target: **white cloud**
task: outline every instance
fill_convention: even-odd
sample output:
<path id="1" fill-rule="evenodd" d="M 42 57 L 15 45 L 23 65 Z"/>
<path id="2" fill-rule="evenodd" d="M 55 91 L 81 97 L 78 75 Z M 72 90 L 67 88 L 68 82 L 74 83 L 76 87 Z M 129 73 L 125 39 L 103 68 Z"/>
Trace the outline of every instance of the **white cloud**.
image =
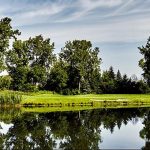
<path id="1" fill-rule="evenodd" d="M 54 25 L 50 27 L 49 26 L 41 27 L 31 27 L 24 29 L 23 30 L 21 39 L 22 38 L 29 38 L 29 32 L 31 36 L 36 36 L 34 35 L 42 34 L 46 37 L 49 37 L 59 45 L 63 46 L 65 42 L 69 40 L 80 39 L 86 39 L 96 43 L 102 42 L 106 43 L 107 42 L 136 42 L 145 41 L 148 37 L 150 32 L 150 28 L 149 24 L 150 24 L 150 17 L 142 18 L 142 16 L 139 18 L 134 18 L 130 17 L 122 18 L 123 19 L 118 18 L 115 20 L 110 20 L 106 22 L 100 23 L 102 22 L 98 22 L 95 24 L 73 24 L 75 25 L 60 24 L 56 26 Z"/>
<path id="2" fill-rule="evenodd" d="M 15 19 L 16 24 L 22 25 L 26 25 L 29 24 L 29 25 L 38 23 L 43 22 L 44 19 L 45 19 L 44 23 L 45 21 L 52 16 L 57 14 L 61 14 L 65 13 L 63 12 L 72 7 L 76 10 L 73 11 L 70 11 L 70 14 L 68 14 L 61 18 L 53 19 L 52 22 L 69 22 L 73 20 L 82 19 L 82 17 L 86 16 L 92 11 L 97 8 L 109 8 L 114 7 L 119 5 L 124 1 L 122 0 L 79 0 L 73 1 L 69 0 L 69 1 L 64 0 L 50 1 L 43 1 L 43 3 L 39 2 L 34 3 L 30 3 L 26 0 L 19 2 L 15 1 L 11 1 L 8 3 L 4 2 L 1 4 L 0 2 L 0 16 L 4 16 L 5 14 L 9 14 L 9 16 Z M 47 18 L 43 18 L 43 17 L 47 17 Z M 4 8 L 3 6 L 4 4 Z M 10 11 L 10 15 L 9 13 Z"/>
<path id="3" fill-rule="evenodd" d="M 81 6 L 86 9 L 90 10 L 98 7 L 113 7 L 119 5 L 124 1 L 122 0 L 79 0 L 79 2 L 80 6 Z"/>
<path id="4" fill-rule="evenodd" d="M 81 0 L 77 1 L 76 5 L 78 8 L 79 9 L 70 16 L 62 19 L 57 22 L 69 22 L 74 20 L 81 19 L 85 16 L 86 16 L 92 11 L 97 8 L 109 8 L 117 6 L 123 3 L 123 0 Z"/>
<path id="5" fill-rule="evenodd" d="M 67 5 L 53 4 L 48 4 L 48 6 L 45 6 L 41 8 L 40 6 L 40 8 L 32 9 L 30 11 L 22 13 L 21 16 L 21 17 L 30 18 L 38 17 L 43 16 L 50 16 L 58 13 L 62 11 L 66 6 Z"/>
<path id="6" fill-rule="evenodd" d="M 146 39 L 149 35 L 150 31 L 150 25 L 149 12 L 147 11 L 143 14 L 139 14 L 129 15 L 129 13 L 143 12 L 146 11 L 142 8 L 147 7 L 148 0 L 146 4 L 141 0 L 125 0 L 127 1 L 121 0 L 79 0 L 75 2 L 71 1 L 69 2 L 60 0 L 54 3 L 50 2 L 36 3 L 34 8 L 34 4 L 27 3 L 28 8 L 21 4 L 17 3 L 13 4 L 17 7 L 12 7 L 12 11 L 23 9 L 24 10 L 19 13 L 12 14 L 13 18 L 13 25 L 22 26 L 23 30 L 20 31 L 24 31 L 22 37 L 28 37 L 31 35 L 36 35 L 42 33 L 47 36 L 50 36 L 59 42 L 63 43 L 69 39 L 78 39 L 76 38 L 84 39 L 88 39 L 97 42 L 129 42 L 142 41 Z M 75 9 L 72 13 L 71 11 L 69 16 L 65 15 L 56 19 L 51 19 L 52 16 L 59 13 L 64 13 L 63 11 L 69 8 L 69 7 L 74 7 Z M 95 18 L 93 20 L 92 16 L 88 16 L 88 14 L 95 9 L 100 7 L 104 9 L 108 15 L 102 15 L 97 13 L 93 14 Z M 24 30 L 24 25 L 32 25 L 32 27 L 27 27 Z M 40 28 L 36 27 L 38 23 L 42 23 Z M 110 7 L 116 9 L 112 9 L 108 14 L 107 12 L 108 8 L 110 11 Z M 46 23 L 48 27 L 42 27 Z M 78 19 L 78 23 L 74 22 Z M 72 6 L 72 2 L 75 5 Z M 136 6 L 132 5 L 136 3 Z M 124 16 L 118 16 L 122 14 Z M 4 9 L 0 11 L 1 13 Z M 88 22 L 83 22 L 86 20 Z M 59 23 L 62 21 L 64 23 Z"/>

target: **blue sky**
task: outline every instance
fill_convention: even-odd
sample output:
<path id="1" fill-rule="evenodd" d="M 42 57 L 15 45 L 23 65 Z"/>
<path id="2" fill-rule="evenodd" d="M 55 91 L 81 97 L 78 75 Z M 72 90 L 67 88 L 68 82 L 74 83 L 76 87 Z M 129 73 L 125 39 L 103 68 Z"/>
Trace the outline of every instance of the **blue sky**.
<path id="1" fill-rule="evenodd" d="M 102 70 L 108 69 L 112 64 L 115 70 L 120 69 L 122 73 L 126 73 L 130 76 L 135 73 L 139 78 L 142 71 L 138 66 L 138 60 L 142 57 L 139 53 L 137 47 L 145 44 L 150 34 L 150 0 L 0 0 L 0 19 L 7 16 L 12 18 L 12 23 L 13 27 L 18 29 L 22 32 L 21 39 L 26 39 L 31 36 L 42 34 L 45 38 L 49 37 L 53 41 L 55 42 L 55 51 L 56 53 L 60 52 L 60 48 L 63 47 L 65 42 L 69 40 L 80 39 L 86 39 L 92 41 L 93 46 L 97 46 L 101 49 L 100 57 L 102 58 L 103 62 L 101 66 Z"/>

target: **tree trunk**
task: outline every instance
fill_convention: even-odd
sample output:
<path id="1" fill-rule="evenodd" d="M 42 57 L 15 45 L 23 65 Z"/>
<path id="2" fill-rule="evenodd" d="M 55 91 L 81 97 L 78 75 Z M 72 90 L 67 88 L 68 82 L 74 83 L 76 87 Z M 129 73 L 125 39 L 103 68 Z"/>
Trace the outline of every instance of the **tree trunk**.
<path id="1" fill-rule="evenodd" d="M 79 84 L 78 89 L 80 94 L 81 84 L 79 79 Z"/>

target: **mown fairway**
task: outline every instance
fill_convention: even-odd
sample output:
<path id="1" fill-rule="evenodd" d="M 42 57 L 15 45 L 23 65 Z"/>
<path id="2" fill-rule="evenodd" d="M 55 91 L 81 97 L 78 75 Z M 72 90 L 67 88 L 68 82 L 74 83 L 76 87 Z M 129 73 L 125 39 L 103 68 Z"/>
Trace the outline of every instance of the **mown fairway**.
<path id="1" fill-rule="evenodd" d="M 119 102 L 123 101 L 136 102 L 141 102 L 150 103 L 150 95 L 146 94 L 145 95 L 143 94 L 94 94 L 80 95 L 76 95 L 66 96 L 57 94 L 53 94 L 49 92 L 41 92 L 37 93 L 31 93 L 27 95 L 23 95 L 23 99 L 21 103 L 22 104 L 30 104 L 28 103 L 35 104 L 43 104 L 60 103 L 66 104 L 69 103 L 88 103 L 92 102 L 111 101 L 121 101 Z"/>
<path id="2" fill-rule="evenodd" d="M 22 92 L 6 91 L 0 91 L 0 95 L 9 95 L 13 93 L 14 95 L 19 96 L 21 95 L 21 100 L 20 104 L 25 105 L 47 105 L 51 106 L 51 105 L 55 106 L 55 105 L 59 106 L 68 105 L 84 105 L 82 106 L 92 105 L 92 103 L 110 103 L 114 102 L 119 103 L 138 103 L 138 105 L 142 105 L 142 103 L 145 103 L 150 104 L 150 95 L 148 94 L 94 94 L 76 95 L 70 95 L 68 96 L 56 94 L 56 93 L 54 94 L 51 92 L 42 91 L 34 93 L 31 92 L 27 93 Z"/>

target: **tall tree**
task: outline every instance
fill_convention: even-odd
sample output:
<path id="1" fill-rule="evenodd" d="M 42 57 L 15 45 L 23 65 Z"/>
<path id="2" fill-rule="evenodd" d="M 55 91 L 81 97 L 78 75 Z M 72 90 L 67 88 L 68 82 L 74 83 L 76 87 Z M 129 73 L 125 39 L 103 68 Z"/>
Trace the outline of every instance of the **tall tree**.
<path id="1" fill-rule="evenodd" d="M 40 35 L 33 38 L 29 38 L 29 40 L 25 41 L 17 40 L 13 43 L 13 47 L 11 51 L 10 49 L 7 54 L 7 61 L 8 71 L 13 81 L 13 89 L 18 90 L 30 90 L 30 88 L 35 87 L 36 87 L 37 83 L 43 86 L 46 84 L 47 79 L 50 68 L 55 57 L 56 56 L 52 53 L 54 48 L 54 43 L 51 44 L 49 39 L 44 40 L 42 36 Z"/>
<path id="2" fill-rule="evenodd" d="M 10 49 L 7 54 L 7 58 L 6 63 L 7 61 L 8 72 L 10 75 L 12 79 L 12 85 L 14 90 L 23 90 L 25 85 L 29 82 L 28 81 L 27 77 L 30 70 L 29 65 L 30 52 L 28 48 L 28 43 L 29 42 L 25 41 L 18 40 L 13 43 L 13 47 L 11 51 Z"/>
<path id="3" fill-rule="evenodd" d="M 117 71 L 116 79 L 117 81 L 121 81 L 122 80 L 122 76 L 121 75 L 120 70 Z"/>
<path id="4" fill-rule="evenodd" d="M 115 84 L 115 80 L 116 76 L 114 72 L 112 65 L 107 72 L 107 70 L 103 72 L 102 77 L 102 82 L 100 86 L 101 86 L 101 91 L 102 89 L 103 93 L 115 93 L 116 88 Z"/>
<path id="5" fill-rule="evenodd" d="M 139 65 L 143 70 L 144 71 L 143 76 L 144 78 L 147 82 L 150 87 L 150 36 L 147 42 L 146 45 L 146 46 L 139 47 L 140 52 L 143 56 L 143 58 L 139 61 Z"/>
<path id="6" fill-rule="evenodd" d="M 109 74 L 109 78 L 113 80 L 115 79 L 115 75 L 114 70 L 112 66 L 111 65 L 108 72 Z"/>
<path id="7" fill-rule="evenodd" d="M 97 47 L 93 49 L 90 41 L 82 40 L 73 40 L 75 41 L 70 42 L 72 41 L 67 42 L 64 48 L 62 48 L 60 55 L 59 54 L 61 60 L 66 62 L 67 63 L 68 63 L 70 75 L 69 74 L 70 86 L 71 87 L 75 85 L 77 86 L 73 88 L 78 88 L 79 92 L 80 92 L 81 89 L 84 89 L 83 85 L 88 87 L 88 85 L 92 77 L 92 73 L 96 70 L 100 71 L 100 66 L 101 60 L 98 56 L 99 52 L 99 48 L 97 48 Z"/>
<path id="8" fill-rule="evenodd" d="M 48 77 L 49 72 L 50 74 L 50 69 L 54 60 L 55 60 L 55 55 L 53 53 L 54 47 L 54 43 L 51 43 L 50 39 L 45 39 L 41 36 L 43 35 L 40 35 L 33 38 L 29 38 L 28 42 L 29 46 L 31 60 L 30 65 L 30 78 L 32 79 L 32 83 L 35 84 L 42 84 L 40 85 L 46 84 L 47 79 Z"/>
<path id="9" fill-rule="evenodd" d="M 20 34 L 19 30 L 13 30 L 12 26 L 11 25 L 11 19 L 6 17 L 6 18 L 1 19 L 0 22 L 0 72 L 4 70 L 6 66 L 5 65 L 5 56 L 6 52 L 9 47 L 9 42 L 11 38 L 17 39 L 16 38 L 16 36 L 19 35 L 20 35 Z"/>

